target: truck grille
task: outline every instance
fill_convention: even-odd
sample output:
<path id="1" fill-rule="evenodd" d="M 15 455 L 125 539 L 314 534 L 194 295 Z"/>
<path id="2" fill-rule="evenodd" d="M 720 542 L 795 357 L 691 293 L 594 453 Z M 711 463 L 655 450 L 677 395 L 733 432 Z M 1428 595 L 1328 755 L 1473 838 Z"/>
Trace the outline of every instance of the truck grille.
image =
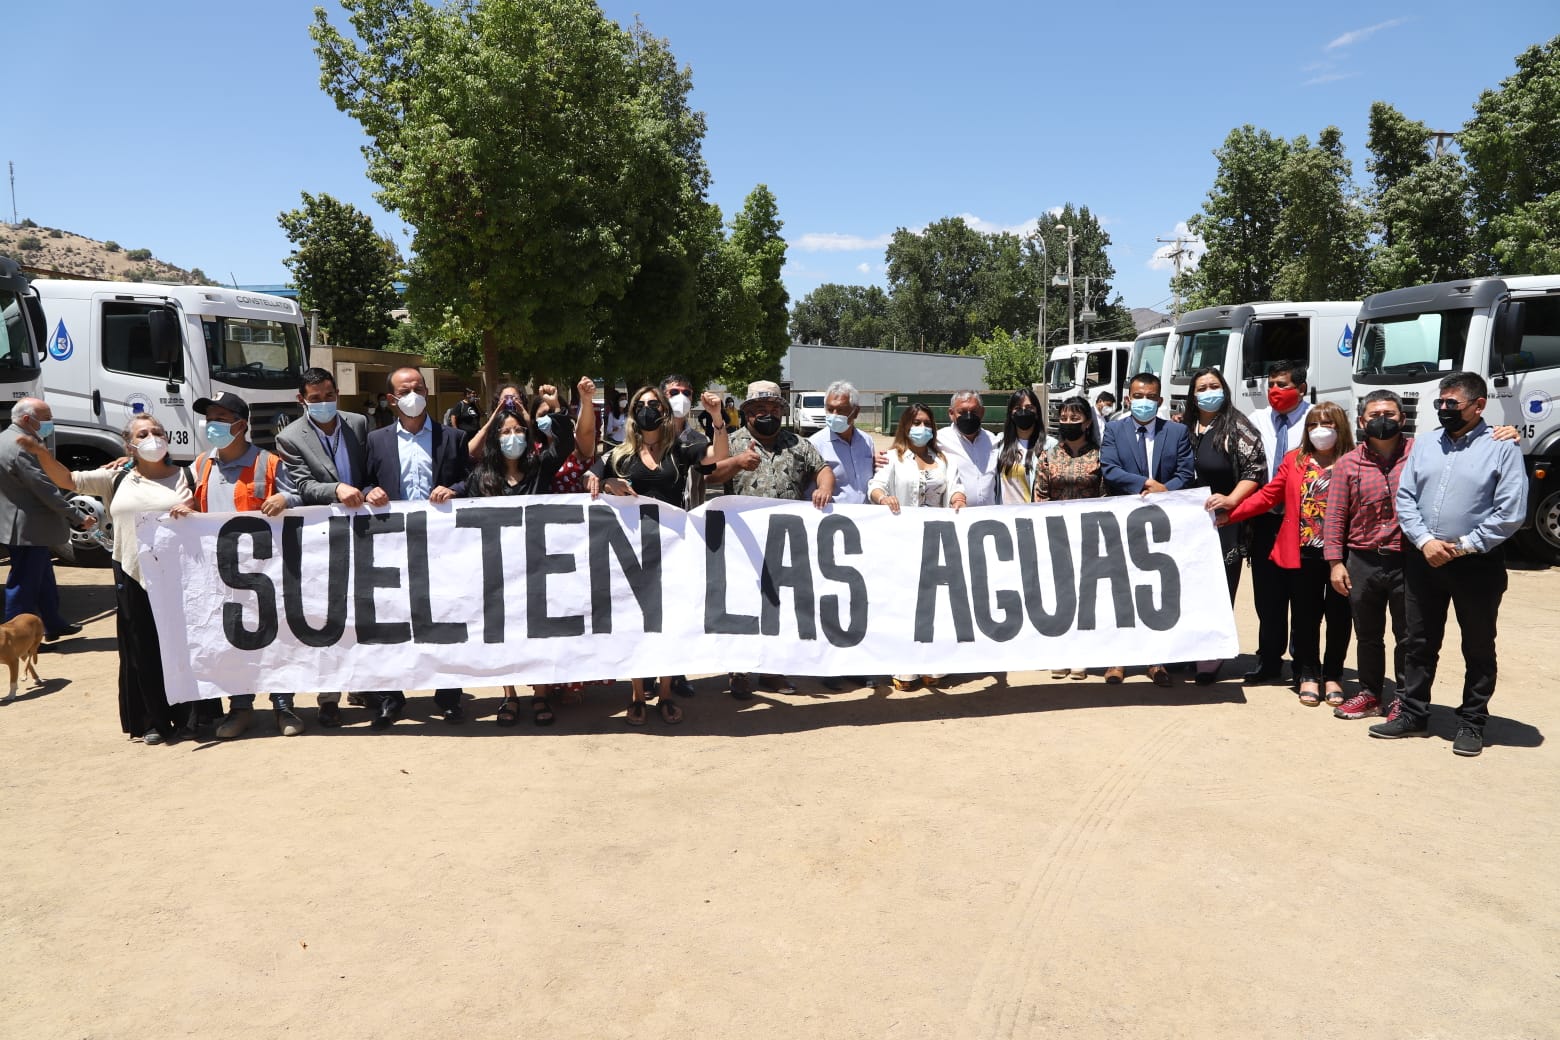
<path id="1" fill-rule="evenodd" d="M 1401 397 L 1403 416 L 1404 414 L 1403 432 L 1411 436 L 1417 436 L 1418 397 Z"/>
<path id="2" fill-rule="evenodd" d="M 268 449 L 274 448 L 277 433 L 290 422 L 299 420 L 303 413 L 301 406 L 295 403 L 253 404 L 250 411 L 250 440 L 261 447 Z"/>

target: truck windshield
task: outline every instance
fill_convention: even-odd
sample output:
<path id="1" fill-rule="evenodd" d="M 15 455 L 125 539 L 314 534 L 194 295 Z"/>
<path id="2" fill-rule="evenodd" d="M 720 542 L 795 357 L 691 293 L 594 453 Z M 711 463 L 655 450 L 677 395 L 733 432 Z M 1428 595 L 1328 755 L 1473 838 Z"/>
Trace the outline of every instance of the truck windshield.
<path id="1" fill-rule="evenodd" d="M 1363 377 L 1413 376 L 1456 368 L 1463 353 L 1473 313 L 1471 309 L 1396 315 L 1360 322 L 1356 332 L 1354 348 L 1355 375 Z"/>
<path id="2" fill-rule="evenodd" d="M 1182 379 L 1187 379 L 1195 372 L 1205 367 L 1217 367 L 1222 371 L 1225 365 L 1227 343 L 1232 331 L 1227 328 L 1196 331 L 1181 338 L 1174 375 Z"/>
<path id="3" fill-rule="evenodd" d="M 1135 375 L 1144 372 L 1159 374 L 1162 368 L 1169 331 L 1155 336 L 1141 338 L 1133 345 L 1134 359 L 1131 374 Z"/>
<path id="4" fill-rule="evenodd" d="M 1048 388 L 1054 391 L 1069 390 L 1075 382 L 1076 359 L 1070 357 L 1065 359 L 1049 361 L 1046 366 Z"/>
<path id="5" fill-rule="evenodd" d="M 203 326 L 211 375 L 213 379 L 241 387 L 265 389 L 296 389 L 305 365 L 299 326 L 265 319 L 222 317 L 204 319 Z"/>
<path id="6" fill-rule="evenodd" d="M 39 359 L 30 341 L 27 317 L 20 297 L 13 292 L 0 290 L 0 308 L 3 312 L 3 338 L 0 342 L 0 382 L 13 382 L 36 377 L 39 372 Z"/>

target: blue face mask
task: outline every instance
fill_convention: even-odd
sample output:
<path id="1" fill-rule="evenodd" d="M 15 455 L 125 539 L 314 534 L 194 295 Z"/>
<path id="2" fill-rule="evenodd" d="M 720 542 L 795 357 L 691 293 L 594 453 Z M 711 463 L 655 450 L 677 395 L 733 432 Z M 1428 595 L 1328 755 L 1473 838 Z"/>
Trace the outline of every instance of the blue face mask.
<path id="1" fill-rule="evenodd" d="M 915 447 L 922 447 L 929 443 L 935 435 L 933 429 L 927 426 L 912 426 L 908 432 L 908 438 Z"/>
<path id="2" fill-rule="evenodd" d="M 1133 399 L 1131 403 L 1131 414 L 1137 421 L 1146 423 L 1156 415 L 1159 407 L 1158 402 L 1151 399 Z"/>
<path id="3" fill-rule="evenodd" d="M 1225 401 L 1225 393 L 1221 390 L 1214 390 L 1198 393 L 1196 399 L 1199 409 L 1206 412 L 1217 412 Z"/>
<path id="4" fill-rule="evenodd" d="M 850 426 L 850 419 L 848 416 L 832 413 L 828 413 L 825 418 L 826 427 L 833 433 L 842 435 Z"/>
<path id="5" fill-rule="evenodd" d="M 328 423 L 336 418 L 338 406 L 336 401 L 328 401 L 324 402 L 311 402 L 306 405 L 309 417 L 314 421 L 321 424 Z"/>
<path id="6" fill-rule="evenodd" d="M 54 434 L 55 430 L 55 423 L 51 420 L 40 420 L 37 436 L 39 440 L 46 440 Z"/>
<path id="7" fill-rule="evenodd" d="M 208 440 L 214 448 L 220 449 L 229 445 L 233 442 L 234 437 L 229 423 L 216 421 L 208 421 L 206 425 L 206 435 Z"/>
<path id="8" fill-rule="evenodd" d="M 552 419 L 551 415 L 544 414 L 536 418 L 534 422 L 536 429 L 543 434 L 549 434 L 552 426 Z"/>

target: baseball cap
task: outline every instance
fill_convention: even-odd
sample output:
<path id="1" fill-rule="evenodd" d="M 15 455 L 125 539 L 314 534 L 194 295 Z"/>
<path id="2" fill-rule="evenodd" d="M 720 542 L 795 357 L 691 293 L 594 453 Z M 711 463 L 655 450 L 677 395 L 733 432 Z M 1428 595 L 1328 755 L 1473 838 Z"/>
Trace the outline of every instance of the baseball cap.
<path id="1" fill-rule="evenodd" d="M 196 400 L 193 406 L 196 413 L 205 415 L 210 407 L 218 407 L 229 411 L 240 419 L 245 420 L 249 419 L 249 407 L 246 402 L 237 395 L 231 392 L 224 391 L 213 398 L 201 398 Z"/>

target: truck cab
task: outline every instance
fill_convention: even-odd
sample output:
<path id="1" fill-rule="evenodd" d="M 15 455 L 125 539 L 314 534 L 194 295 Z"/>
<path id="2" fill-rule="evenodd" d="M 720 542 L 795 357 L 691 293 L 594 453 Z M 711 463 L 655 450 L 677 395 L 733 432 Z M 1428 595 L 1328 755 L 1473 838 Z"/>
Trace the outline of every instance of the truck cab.
<path id="1" fill-rule="evenodd" d="M 58 457 L 71 468 L 90 468 L 123 454 L 121 431 L 135 414 L 154 413 L 168 429 L 172 460 L 187 463 L 208 448 L 202 418 L 192 410 L 195 400 L 231 390 L 250 404 L 250 440 L 270 448 L 279 429 L 302 413 L 295 400 L 306 358 L 303 318 L 295 302 L 281 297 L 212 286 L 86 281 L 40 280 L 34 282 L 46 321 L 47 356 L 42 368 L 42 384 L 55 416 Z"/>
<path id="2" fill-rule="evenodd" d="M 3 338 L 0 342 L 0 402 L 13 402 L 40 395 L 41 350 L 44 337 L 44 317 L 36 291 L 32 289 L 16 262 L 0 256 L 0 314 L 3 318 Z M 0 407 L 0 430 L 10 425 L 10 406 Z"/>
<path id="3" fill-rule="evenodd" d="M 1048 424 L 1055 426 L 1060 405 L 1070 396 L 1085 396 L 1092 408 L 1100 394 L 1108 391 L 1121 401 L 1123 384 L 1133 345 L 1126 342 L 1102 341 L 1093 343 L 1073 344 L 1052 348 L 1046 363 L 1046 387 Z"/>
<path id="4" fill-rule="evenodd" d="M 1175 327 L 1175 355 L 1163 388 L 1172 415 L 1178 415 L 1186 408 L 1193 373 L 1204 367 L 1218 367 L 1231 387 L 1237 409 L 1249 415 L 1267 406 L 1267 372 L 1273 364 L 1285 360 L 1306 366 L 1310 402 L 1333 401 L 1348 410 L 1353 407 L 1351 371 L 1356 319 L 1362 305 L 1358 302 L 1319 301 L 1315 302 L 1264 302 L 1207 308 L 1187 313 Z"/>
<path id="5" fill-rule="evenodd" d="M 1560 275 L 1461 280 L 1404 288 L 1370 296 L 1361 306 L 1354 356 L 1353 387 L 1359 399 L 1378 387 L 1393 390 L 1403 399 L 1407 433 L 1435 433 L 1433 402 L 1438 395 L 1439 380 L 1452 371 L 1476 372 L 1488 382 L 1489 395 L 1483 417 L 1491 425 L 1515 425 L 1529 476 L 1529 522 L 1518 537 L 1526 549 L 1549 564 L 1560 563 L 1560 405 Z"/>
<path id="6" fill-rule="evenodd" d="M 1125 383 L 1129 384 L 1132 377 L 1144 373 L 1152 374 L 1160 378 L 1164 401 L 1159 410 L 1160 416 L 1168 418 L 1169 412 L 1167 385 L 1169 376 L 1168 358 L 1174 358 L 1176 339 L 1174 326 L 1162 326 L 1142 332 L 1133 343 Z M 1118 403 L 1123 402 L 1122 394 L 1117 394 Z"/>

